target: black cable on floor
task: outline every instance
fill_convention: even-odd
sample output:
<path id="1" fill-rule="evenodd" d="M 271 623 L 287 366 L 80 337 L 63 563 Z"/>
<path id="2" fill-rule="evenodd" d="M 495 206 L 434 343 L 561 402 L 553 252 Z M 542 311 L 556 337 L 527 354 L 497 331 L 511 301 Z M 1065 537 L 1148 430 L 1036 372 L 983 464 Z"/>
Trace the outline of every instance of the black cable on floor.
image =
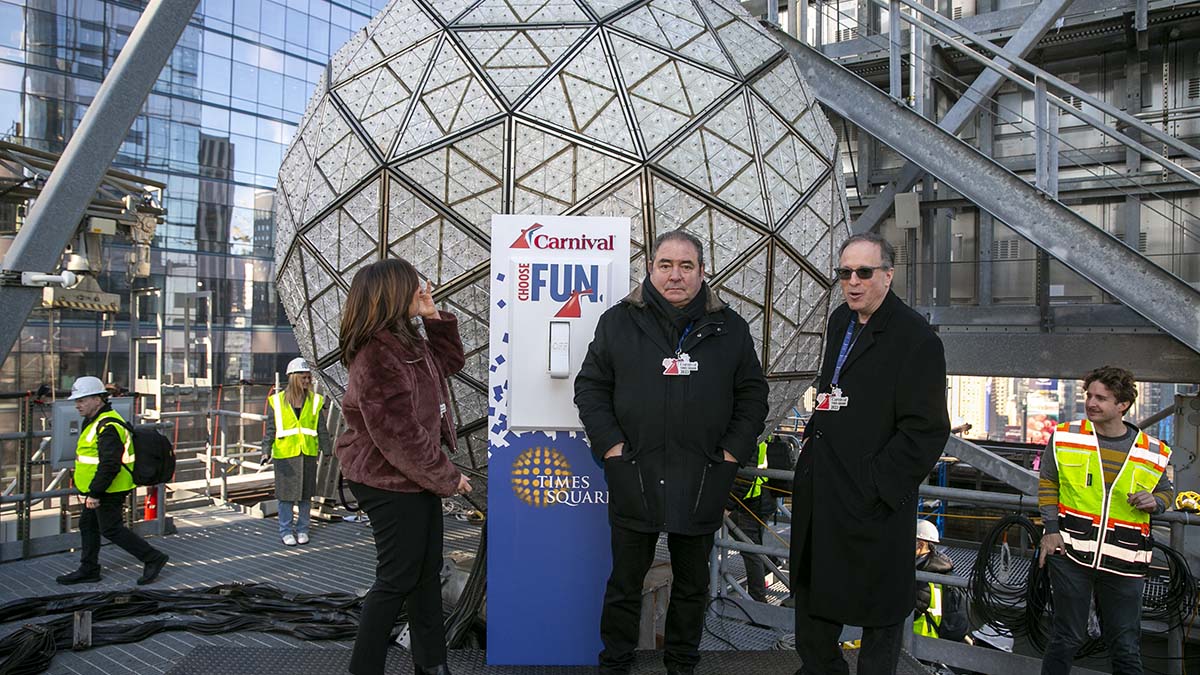
<path id="1" fill-rule="evenodd" d="M 338 593 L 317 595 L 289 593 L 264 585 L 241 585 L 233 584 L 201 589 L 120 591 L 70 594 L 17 600 L 0 606 L 0 623 L 50 616 L 58 616 L 38 624 L 28 624 L 0 639 L 0 675 L 22 675 L 46 671 L 58 650 L 72 649 L 74 641 L 74 612 L 84 610 L 92 611 L 91 646 L 100 646 L 140 641 L 161 632 L 181 630 L 210 635 L 233 632 L 250 631 L 288 635 L 301 640 L 349 640 L 356 635 L 363 599 L 350 594 Z M 106 623 L 116 619 L 162 615 L 174 615 L 169 619 L 154 619 L 133 623 Z"/>
<path id="2" fill-rule="evenodd" d="M 1025 517 L 1017 515 L 1003 518 L 983 537 L 971 575 L 970 595 L 971 599 L 972 625 L 988 625 L 1005 637 L 1026 637 L 1040 651 L 1044 651 L 1050 640 L 1053 605 L 1048 569 L 1037 566 L 1042 530 Z M 1198 587 L 1184 557 L 1177 551 L 1156 541 L 1154 547 L 1166 561 L 1165 574 L 1155 567 L 1150 575 L 1166 584 L 1167 592 L 1144 602 L 1141 618 L 1165 623 L 1169 629 L 1181 626 L 1189 612 L 1195 609 Z M 1030 558 L 1006 558 L 1004 543 L 1013 533 L 1025 535 L 1034 545 Z M 1088 640 L 1077 653 L 1077 658 L 1097 655 L 1105 650 L 1102 640 L 1093 638 Z M 1015 566 L 1024 566 L 1028 568 L 1023 576 Z"/>

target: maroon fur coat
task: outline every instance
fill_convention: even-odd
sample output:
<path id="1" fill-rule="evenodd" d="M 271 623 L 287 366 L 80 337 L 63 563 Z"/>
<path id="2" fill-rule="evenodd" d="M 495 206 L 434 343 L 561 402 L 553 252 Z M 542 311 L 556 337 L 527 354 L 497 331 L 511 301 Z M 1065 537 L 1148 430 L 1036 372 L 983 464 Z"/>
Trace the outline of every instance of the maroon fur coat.
<path id="1" fill-rule="evenodd" d="M 462 369 L 465 359 L 455 315 L 440 311 L 438 318 L 423 321 L 428 341 L 407 347 L 390 331 L 379 331 L 354 358 L 349 367 L 349 382 L 342 406 L 347 429 L 339 436 L 335 451 L 343 474 L 348 480 L 380 489 L 401 492 L 428 491 L 443 497 L 454 495 L 461 474 L 440 447 L 442 439 L 453 448 L 455 440 L 446 378 Z M 446 413 L 440 415 L 440 406 L 445 403 Z"/>

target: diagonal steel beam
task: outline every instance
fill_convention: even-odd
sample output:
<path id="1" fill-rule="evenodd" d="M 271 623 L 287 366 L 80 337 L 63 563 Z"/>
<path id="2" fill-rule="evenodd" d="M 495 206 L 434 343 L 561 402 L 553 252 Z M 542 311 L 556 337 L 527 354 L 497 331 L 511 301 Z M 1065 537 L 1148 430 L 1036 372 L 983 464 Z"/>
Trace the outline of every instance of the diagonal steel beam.
<path id="1" fill-rule="evenodd" d="M 27 221 L 15 238 L 2 264 L 3 271 L 52 272 L 58 265 L 100 183 L 198 4 L 198 0 L 151 0 L 147 5 L 31 210 Z M 27 317 L 42 294 L 41 289 L 16 286 L 2 286 L 0 295 L 0 354 L 7 355 L 18 338 Z"/>
<path id="2" fill-rule="evenodd" d="M 921 167 L 1039 247 L 1196 352 L 1200 352 L 1200 292 L 1091 223 L 1061 203 L 1052 199 L 981 152 L 894 100 L 873 85 L 813 49 L 774 28 L 772 32 L 787 49 L 820 102 Z"/>
<path id="3" fill-rule="evenodd" d="M 957 436 L 951 435 L 943 451 L 947 455 L 954 457 L 992 477 L 997 479 L 1027 495 L 1036 495 L 1038 483 L 1037 474 L 1002 457 L 989 450 Z"/>
<path id="4" fill-rule="evenodd" d="M 985 68 L 959 100 L 955 103 L 939 123 L 939 127 L 953 134 L 959 133 L 969 122 L 975 114 L 978 106 L 984 105 L 1005 81 L 1001 72 Z M 1022 59 L 1034 48 L 1049 29 L 1071 4 L 1071 0 L 1043 0 L 1035 8 L 1005 46 L 1003 52 Z M 851 225 L 852 232 L 857 234 L 874 230 L 891 213 L 896 193 L 909 191 L 921 177 L 923 170 L 913 162 L 906 162 L 898 177 L 873 198 L 867 208 Z M 992 60 L 998 66 L 1010 69 L 1009 65 L 998 57 Z"/>

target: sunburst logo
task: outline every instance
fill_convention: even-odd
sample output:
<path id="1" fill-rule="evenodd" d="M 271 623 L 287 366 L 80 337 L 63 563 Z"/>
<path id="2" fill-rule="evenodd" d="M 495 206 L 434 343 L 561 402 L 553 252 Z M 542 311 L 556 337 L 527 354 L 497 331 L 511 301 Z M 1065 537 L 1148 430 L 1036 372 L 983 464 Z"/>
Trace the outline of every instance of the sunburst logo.
<path id="1" fill-rule="evenodd" d="M 572 474 L 570 465 L 566 458 L 554 448 L 542 447 L 534 447 L 519 454 L 513 465 L 511 480 L 514 493 L 522 502 L 535 507 L 544 507 L 563 502 L 562 497 L 572 484 Z"/>

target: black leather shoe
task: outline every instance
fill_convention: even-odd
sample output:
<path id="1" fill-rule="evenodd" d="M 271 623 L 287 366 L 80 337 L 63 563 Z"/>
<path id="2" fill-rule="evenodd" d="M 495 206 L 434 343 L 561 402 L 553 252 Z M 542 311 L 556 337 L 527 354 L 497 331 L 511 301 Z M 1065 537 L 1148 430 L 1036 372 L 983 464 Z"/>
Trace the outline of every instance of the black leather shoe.
<path id="1" fill-rule="evenodd" d="M 159 575 L 169 560 L 169 556 L 163 552 L 160 558 L 145 563 L 143 575 L 135 582 L 139 585 L 144 585 L 152 583 Z"/>
<path id="2" fill-rule="evenodd" d="M 56 582 L 63 585 L 71 585 L 83 583 L 93 583 L 101 581 L 101 576 L 99 570 L 86 570 L 82 567 L 72 572 L 56 577 Z"/>
<path id="3" fill-rule="evenodd" d="M 453 675 L 446 664 L 442 664 L 431 668 L 424 668 L 416 665 L 416 675 Z"/>

